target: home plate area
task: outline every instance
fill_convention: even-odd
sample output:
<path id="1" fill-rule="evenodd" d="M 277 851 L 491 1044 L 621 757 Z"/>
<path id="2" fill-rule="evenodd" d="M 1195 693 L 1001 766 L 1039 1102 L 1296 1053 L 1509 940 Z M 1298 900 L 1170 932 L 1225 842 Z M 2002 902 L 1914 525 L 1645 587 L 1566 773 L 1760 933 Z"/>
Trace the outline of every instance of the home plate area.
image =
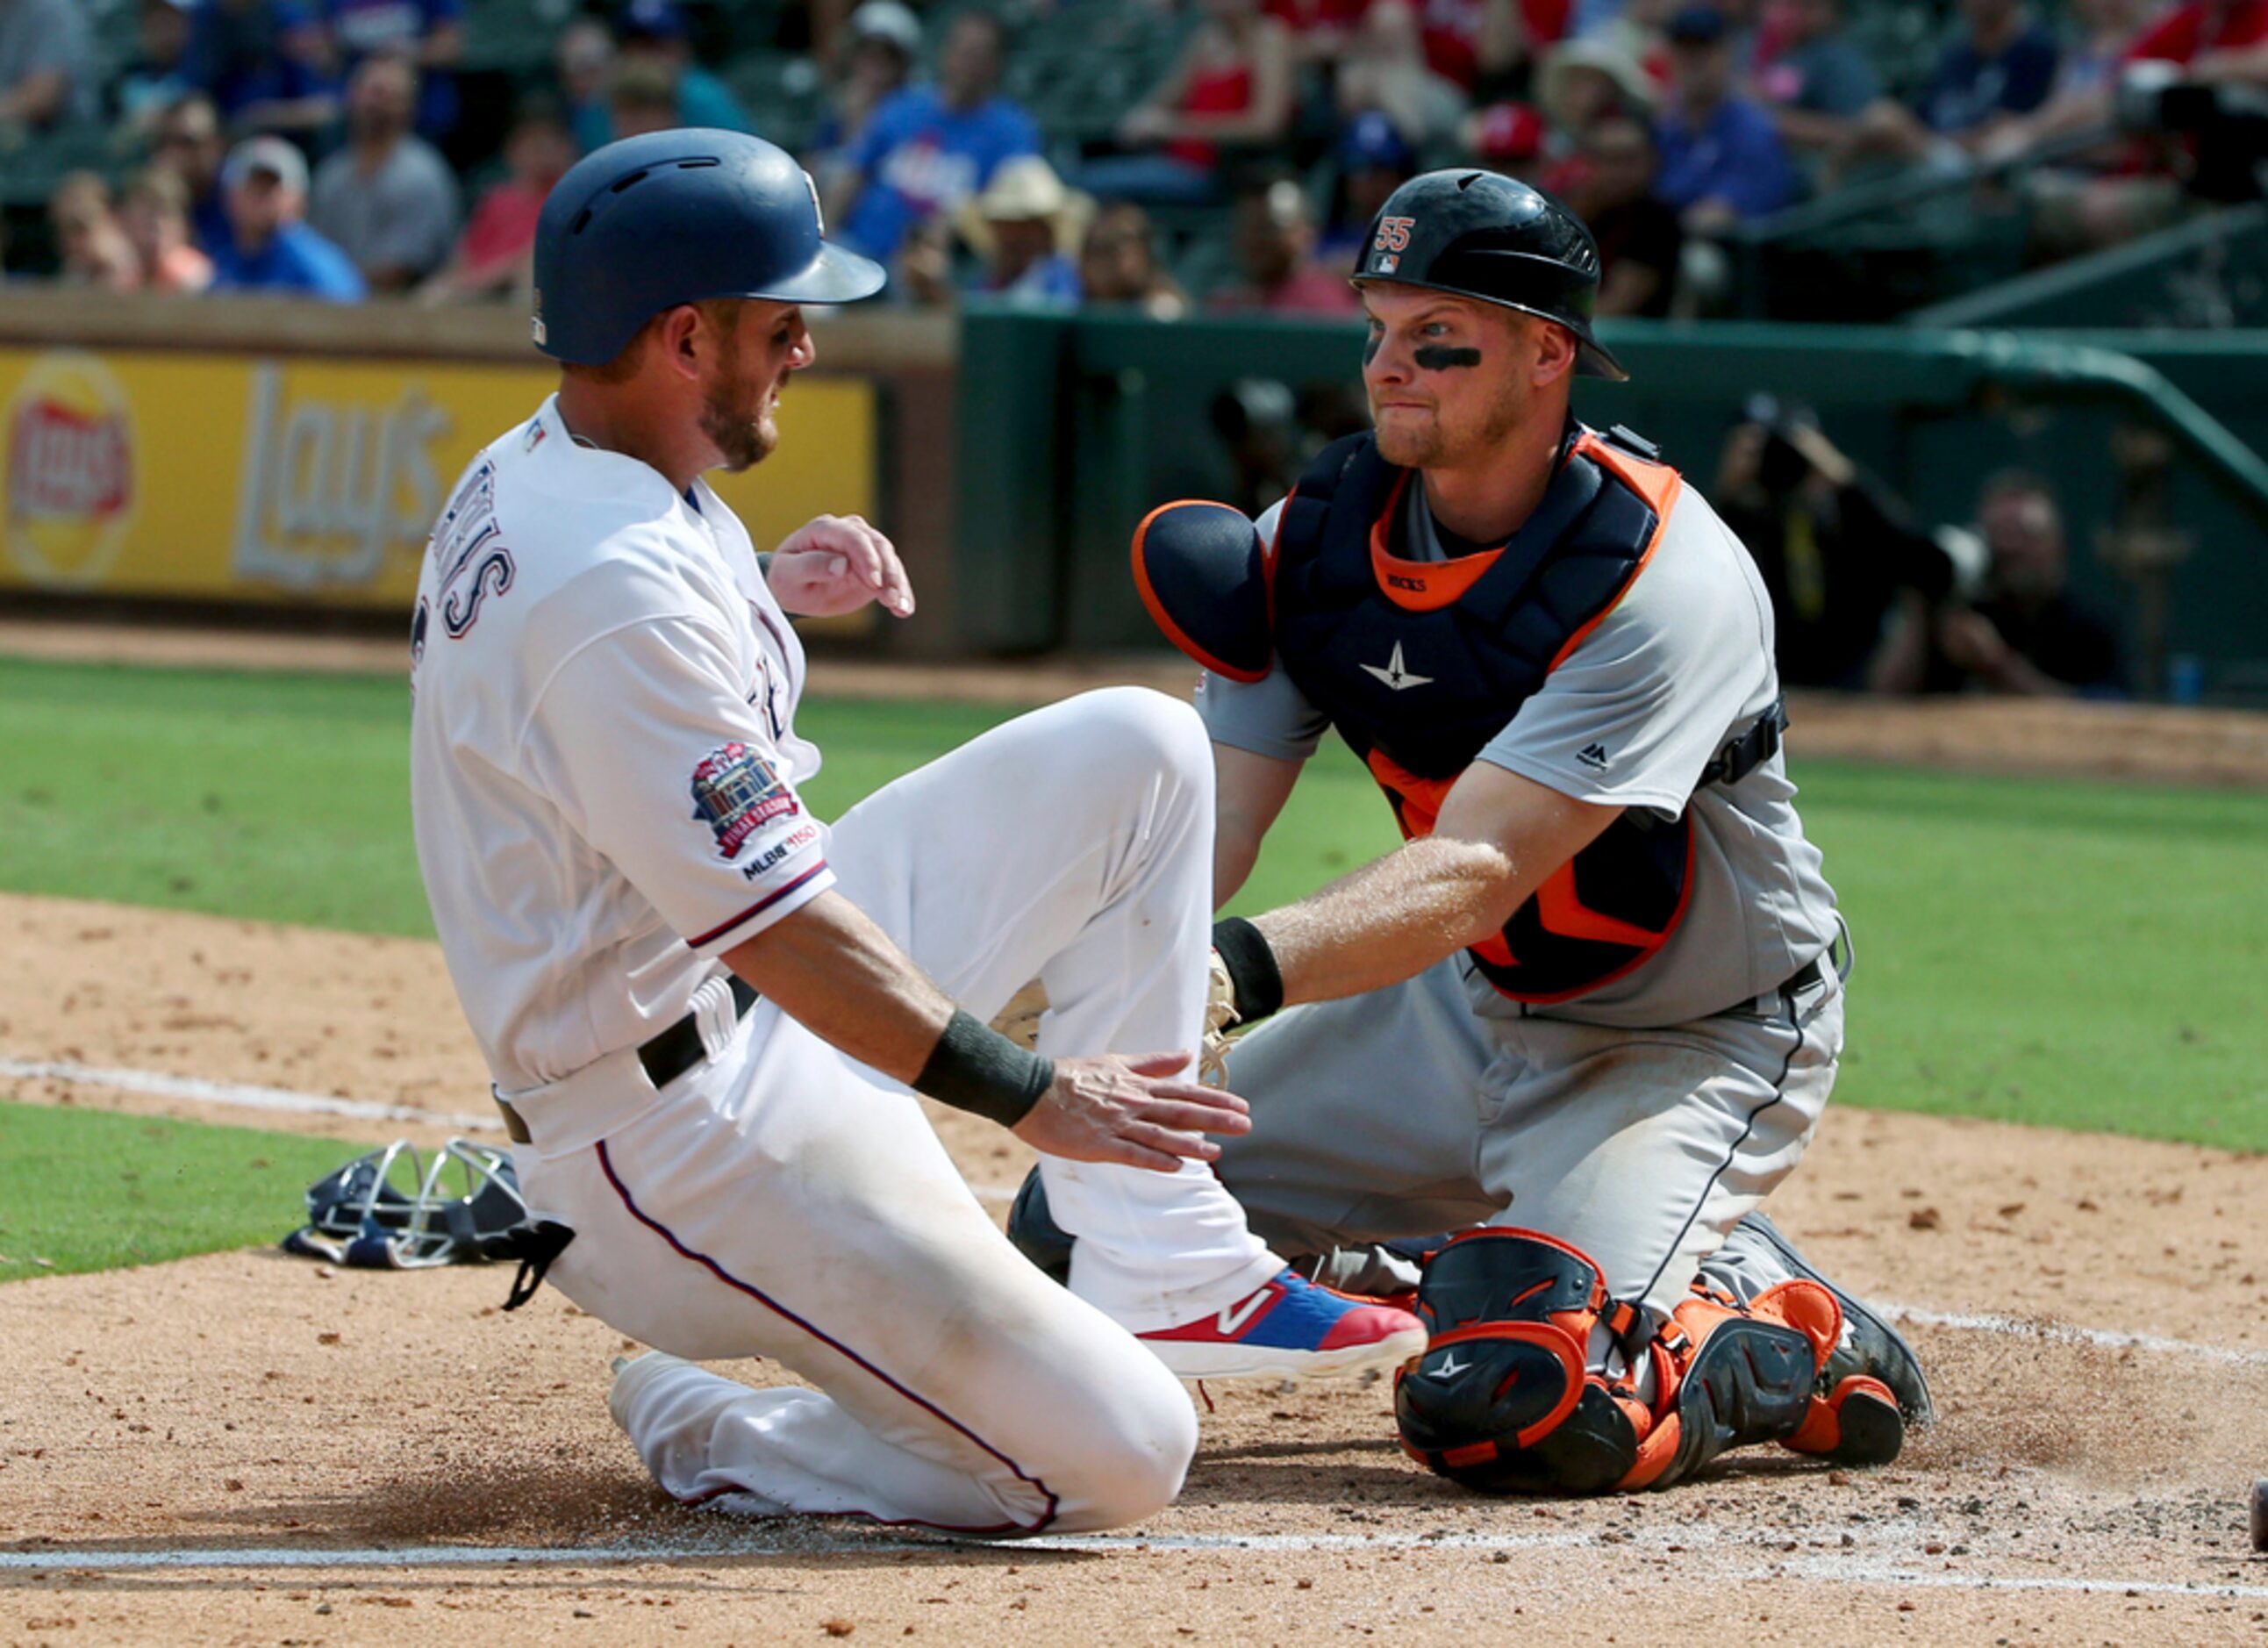
<path id="1" fill-rule="evenodd" d="M 1386 1385 L 1210 1386 L 1202 1447 L 1181 1502 L 1147 1525 L 1104 1535 L 983 1545 L 831 1522 L 756 1521 L 667 1501 L 606 1416 L 607 1369 L 625 1341 L 551 1290 L 505 1316 L 506 1268 L 360 1272 L 251 1249 L 129 1271 L 33 1277 L 0 1286 L 0 1642 L 355 1643 L 413 1632 L 425 1644 L 547 1641 L 771 1643 L 843 1637 L 983 1644 L 1394 1641 L 1404 1643 L 2268 1642 L 2268 1558 L 2250 1551 L 2244 1497 L 2268 1466 L 2268 1333 L 2257 1210 L 2268 1203 L 2268 1159 L 2164 1143 L 1831 1106 L 1814 1149 L 1771 1206 L 1776 1220 L 1838 1282 L 1900 1314 L 1929 1370 L 1940 1417 L 1887 1470 L 1839 1472 L 1773 1449 L 1731 1455 L 1701 1480 L 1659 1494 L 1573 1502 L 1481 1497 L 1421 1472 L 1397 1448 Z M 432 947 L 176 914 L 14 898 L 0 1006 L 0 1097 L 309 1132 L 354 1149 L 401 1134 L 431 1146 L 478 1115 L 485 1085 Z M 1015 1186 L 1031 1158 L 1014 1139 L 958 1112 L 932 1112 L 949 1149 L 980 1191 Z M 298 1223 L 297 1186 L 277 1186 L 276 1237 Z M 746 1363 L 734 1376 L 776 1382 L 777 1367 Z"/>

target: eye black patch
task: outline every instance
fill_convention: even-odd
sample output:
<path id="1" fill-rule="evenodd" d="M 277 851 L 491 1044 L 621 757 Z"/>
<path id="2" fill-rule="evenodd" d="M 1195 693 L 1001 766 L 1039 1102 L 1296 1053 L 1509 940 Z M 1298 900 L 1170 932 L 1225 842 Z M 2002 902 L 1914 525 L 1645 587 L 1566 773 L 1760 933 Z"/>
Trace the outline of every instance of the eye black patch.
<path id="1" fill-rule="evenodd" d="M 1382 339 L 1375 334 L 1366 337 L 1363 346 L 1361 358 L 1364 365 L 1367 366 L 1373 361 L 1381 346 Z"/>
<path id="2" fill-rule="evenodd" d="M 1415 350 L 1413 358 L 1418 366 L 1429 372 L 1479 366 L 1484 358 L 1476 348 L 1428 345 Z"/>

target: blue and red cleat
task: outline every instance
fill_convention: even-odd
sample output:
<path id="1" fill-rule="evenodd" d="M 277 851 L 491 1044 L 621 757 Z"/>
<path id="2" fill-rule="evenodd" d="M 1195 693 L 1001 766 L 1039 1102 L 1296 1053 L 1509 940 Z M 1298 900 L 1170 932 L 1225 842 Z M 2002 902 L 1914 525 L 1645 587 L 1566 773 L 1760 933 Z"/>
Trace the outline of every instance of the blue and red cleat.
<path id="1" fill-rule="evenodd" d="M 1303 1378 L 1389 1370 L 1424 1350 L 1428 1335 L 1418 1319 L 1406 1311 L 1317 1286 L 1287 1267 L 1256 1292 L 1189 1325 L 1139 1334 L 1139 1338 L 1177 1377 L 1187 1379 L 1266 1377 Z"/>

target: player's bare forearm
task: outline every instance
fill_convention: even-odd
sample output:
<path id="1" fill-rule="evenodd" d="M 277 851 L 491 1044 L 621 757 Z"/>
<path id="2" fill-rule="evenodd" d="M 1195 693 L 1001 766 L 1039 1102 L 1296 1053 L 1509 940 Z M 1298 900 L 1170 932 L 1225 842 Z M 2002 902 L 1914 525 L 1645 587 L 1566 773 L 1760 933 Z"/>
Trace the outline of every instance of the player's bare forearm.
<path id="1" fill-rule="evenodd" d="M 1216 822 L 1213 903 L 1217 909 L 1235 895 L 1248 876 L 1266 833 L 1280 814 L 1298 779 L 1303 762 L 1264 757 L 1218 743 L 1213 745 L 1216 768 Z"/>
<path id="2" fill-rule="evenodd" d="M 854 1059 L 901 1081 L 910 1083 L 924 1068 L 956 1006 L 865 913 L 832 890 L 724 956 L 733 972 L 822 1039 Z"/>
<path id="3" fill-rule="evenodd" d="M 1487 763 L 1476 763 L 1446 797 L 1434 832 L 1351 873 L 1302 901 L 1255 919 L 1282 973 L 1285 1003 L 1340 998 L 1397 983 L 1493 935 L 1550 876 L 1605 829 L 1620 809 L 1583 802 Z"/>
<path id="4" fill-rule="evenodd" d="M 1518 903 L 1503 891 L 1518 879 L 1513 863 L 1493 846 L 1435 837 L 1410 843 L 1300 901 L 1254 919 L 1277 960 L 1288 1004 L 1354 995 L 1404 980 L 1495 930 L 1488 917 L 1501 903 L 1506 918 Z"/>

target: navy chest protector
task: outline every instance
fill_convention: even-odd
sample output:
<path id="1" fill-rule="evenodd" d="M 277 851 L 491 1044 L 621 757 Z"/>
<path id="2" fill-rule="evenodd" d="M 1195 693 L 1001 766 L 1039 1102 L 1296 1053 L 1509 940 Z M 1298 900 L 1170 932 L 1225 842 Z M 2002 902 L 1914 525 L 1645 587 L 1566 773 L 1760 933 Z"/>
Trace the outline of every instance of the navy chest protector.
<path id="1" fill-rule="evenodd" d="M 1285 506 L 1272 554 L 1248 538 L 1230 553 L 1219 505 L 1169 505 L 1145 521 L 1134 543 L 1138 585 L 1166 633 L 1200 662 L 1236 680 L 1258 680 L 1269 668 L 1268 639 L 1281 667 L 1363 759 L 1388 797 L 1405 839 L 1429 835 L 1449 788 L 1525 701 L 1621 599 L 1645 567 L 1681 484 L 1675 472 L 1625 446 L 1581 431 L 1532 518 L 1502 550 L 1447 562 L 1411 562 L 1393 554 L 1391 535 L 1410 475 L 1386 463 L 1367 434 L 1336 443 L 1317 457 Z M 1639 966 L 1666 942 L 1683 913 L 1692 876 L 1690 816 L 1669 820 L 1628 809 L 1521 906 L 1498 935 L 1470 951 L 1483 973 L 1505 995 L 1545 1004 L 1576 998 Z M 1774 713 L 1712 765 L 1703 781 L 1735 781 L 1773 751 L 1782 718 Z"/>

